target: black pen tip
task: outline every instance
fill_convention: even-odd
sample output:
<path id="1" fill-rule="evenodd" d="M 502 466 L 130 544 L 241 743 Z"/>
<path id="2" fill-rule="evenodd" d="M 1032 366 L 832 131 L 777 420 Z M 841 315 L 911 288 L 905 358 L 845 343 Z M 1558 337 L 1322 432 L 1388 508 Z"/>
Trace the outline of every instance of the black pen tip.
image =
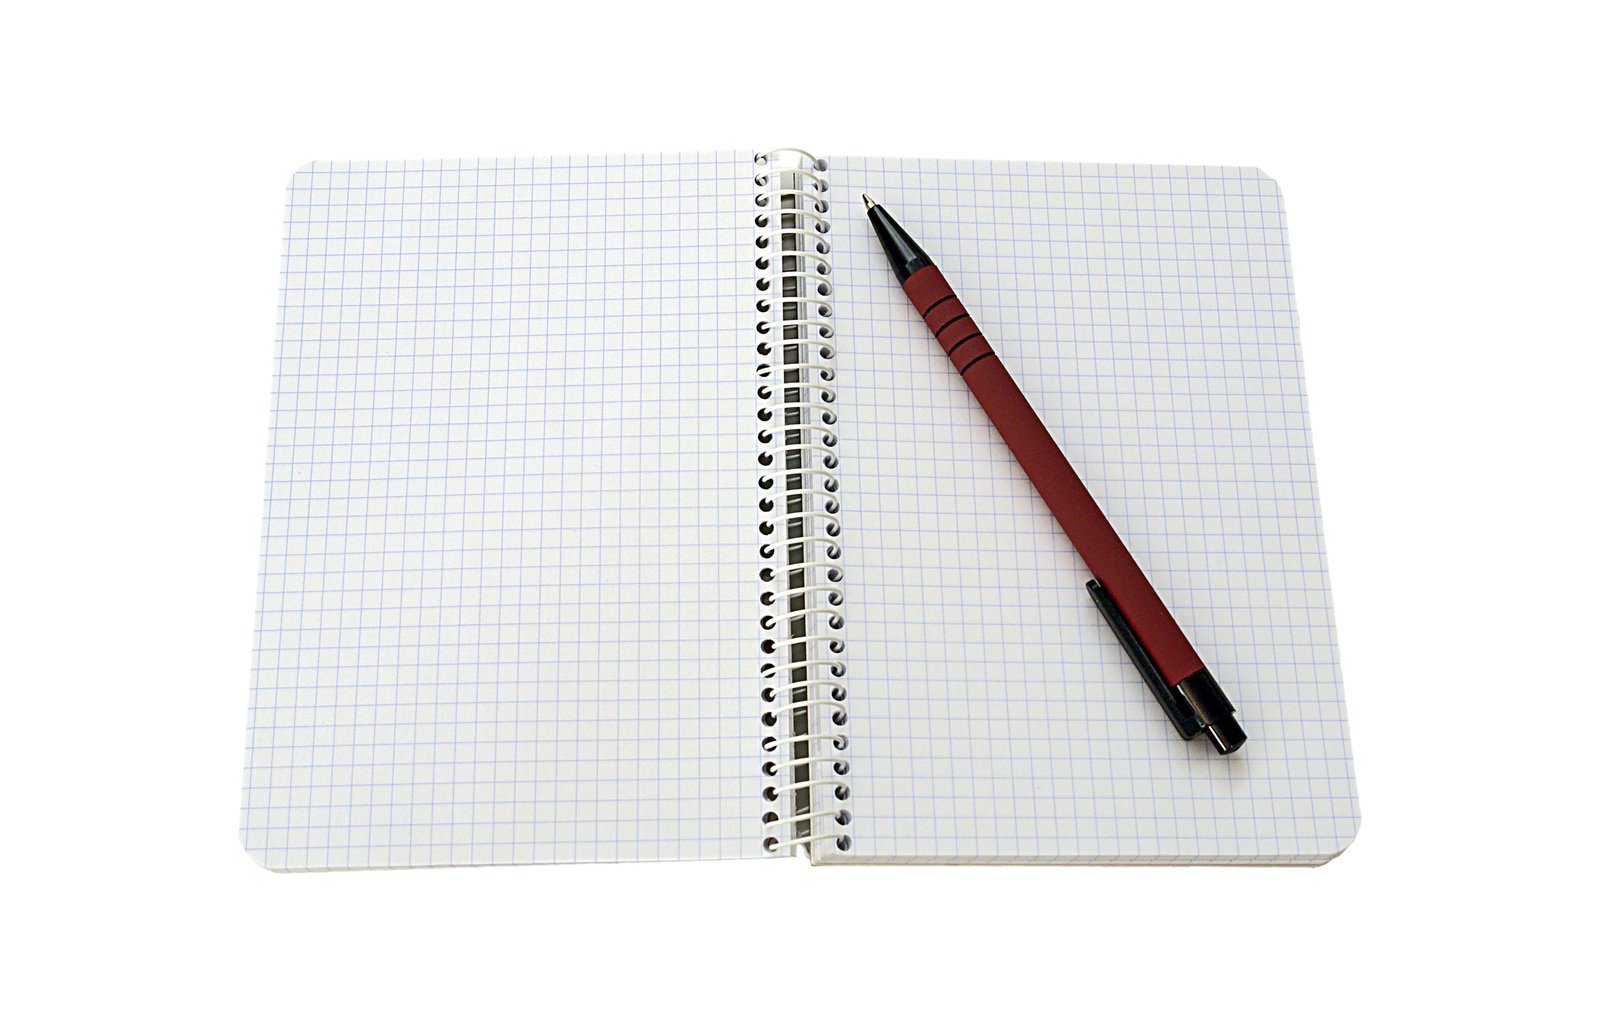
<path id="1" fill-rule="evenodd" d="M 870 196 L 863 193 L 862 196 L 866 209 L 869 211 L 877 205 Z"/>

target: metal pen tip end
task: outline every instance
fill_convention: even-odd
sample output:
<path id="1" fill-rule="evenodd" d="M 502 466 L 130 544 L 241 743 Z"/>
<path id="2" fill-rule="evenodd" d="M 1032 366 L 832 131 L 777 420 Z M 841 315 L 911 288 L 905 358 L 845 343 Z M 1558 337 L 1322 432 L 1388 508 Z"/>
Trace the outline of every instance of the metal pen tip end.
<path id="1" fill-rule="evenodd" d="M 863 193 L 862 196 L 866 209 L 869 210 L 875 207 L 876 203 L 872 200 L 870 196 Z"/>
<path id="2" fill-rule="evenodd" d="M 1215 750 L 1224 755 L 1231 754 L 1243 746 L 1247 739 L 1246 735 L 1233 716 L 1229 715 L 1205 727 L 1205 733 Z"/>

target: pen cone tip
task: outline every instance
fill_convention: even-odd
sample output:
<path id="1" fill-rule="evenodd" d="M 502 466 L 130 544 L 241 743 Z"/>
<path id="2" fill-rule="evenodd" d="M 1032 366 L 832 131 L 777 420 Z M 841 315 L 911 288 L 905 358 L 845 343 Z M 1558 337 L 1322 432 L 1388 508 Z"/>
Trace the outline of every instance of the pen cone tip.
<path id="1" fill-rule="evenodd" d="M 865 206 L 868 211 L 877 205 L 870 196 L 863 193 L 862 196 Z"/>

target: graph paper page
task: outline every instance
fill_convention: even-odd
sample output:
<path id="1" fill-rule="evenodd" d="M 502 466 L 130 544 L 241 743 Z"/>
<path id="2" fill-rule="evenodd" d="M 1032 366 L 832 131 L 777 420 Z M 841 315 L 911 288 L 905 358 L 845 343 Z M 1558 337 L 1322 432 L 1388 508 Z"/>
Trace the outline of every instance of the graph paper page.
<path id="1" fill-rule="evenodd" d="M 1352 840 L 1358 819 L 1318 507 L 1281 200 L 1276 184 L 1253 169 L 917 161 L 845 158 L 832 162 L 847 609 L 854 851 L 824 860 L 891 861 L 1319 862 Z M 1230 758 L 1177 736 L 1088 598 L 1085 567 L 894 280 L 858 202 L 862 191 L 880 201 L 929 250 L 1236 705 L 1250 743 Z"/>
<path id="2" fill-rule="evenodd" d="M 290 189 L 242 827 L 245 849 L 269 868 L 297 869 L 760 856 L 758 720 L 750 692 L 758 638 L 755 548 L 748 153 L 599 159 L 315 164 L 294 175 Z"/>

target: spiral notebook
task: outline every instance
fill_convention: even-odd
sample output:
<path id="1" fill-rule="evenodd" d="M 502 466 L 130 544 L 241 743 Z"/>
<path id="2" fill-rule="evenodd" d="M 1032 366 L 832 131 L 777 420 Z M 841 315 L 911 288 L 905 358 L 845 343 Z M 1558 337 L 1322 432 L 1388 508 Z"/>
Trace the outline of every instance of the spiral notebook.
<path id="1" fill-rule="evenodd" d="M 310 164 L 289 185 L 241 838 L 253 859 L 277 870 L 797 856 L 819 863 L 1323 863 L 1350 843 L 1358 821 L 1280 195 L 1274 181 L 1248 168 L 814 157 L 776 152 Z M 1085 592 L 1086 570 L 891 276 L 855 196 L 868 190 L 927 245 L 1228 693 L 1252 739 L 1230 758 L 1177 738 Z"/>

